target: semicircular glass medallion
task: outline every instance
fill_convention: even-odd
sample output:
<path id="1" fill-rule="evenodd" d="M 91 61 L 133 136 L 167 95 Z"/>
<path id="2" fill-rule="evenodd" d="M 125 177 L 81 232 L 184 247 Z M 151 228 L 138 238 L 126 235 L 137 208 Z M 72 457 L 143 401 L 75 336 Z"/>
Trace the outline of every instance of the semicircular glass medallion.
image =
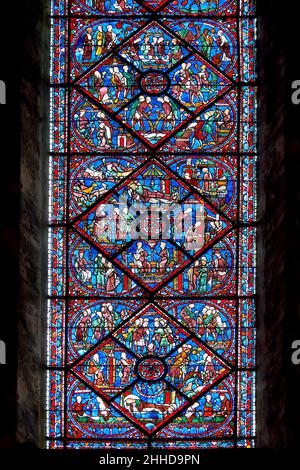
<path id="1" fill-rule="evenodd" d="M 49 448 L 176 449 L 255 447 L 255 337 L 256 189 L 256 20 L 253 0 L 51 0 L 51 98 L 48 295 L 47 416 L 47 444 Z"/>

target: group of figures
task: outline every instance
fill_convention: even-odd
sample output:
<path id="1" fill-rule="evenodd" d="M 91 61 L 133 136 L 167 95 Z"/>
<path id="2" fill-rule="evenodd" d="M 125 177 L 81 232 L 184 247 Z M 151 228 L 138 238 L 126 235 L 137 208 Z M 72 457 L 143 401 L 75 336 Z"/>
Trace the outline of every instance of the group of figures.
<path id="1" fill-rule="evenodd" d="M 120 311 L 114 310 L 113 305 L 109 303 L 103 303 L 100 310 L 85 309 L 77 321 L 75 329 L 75 338 L 73 337 L 74 344 L 81 349 L 88 349 L 93 343 L 98 341 L 114 329 L 114 326 L 118 321 L 123 320 L 128 316 L 125 308 Z"/>
<path id="2" fill-rule="evenodd" d="M 83 249 L 79 249 L 78 253 L 78 257 L 74 259 L 74 268 L 79 280 L 83 283 L 92 287 L 92 281 L 97 292 L 116 293 L 117 288 L 120 283 L 120 279 L 117 272 L 112 263 L 100 254 L 97 254 L 95 258 L 91 259 L 92 255 L 91 251 L 87 251 Z"/>
<path id="3" fill-rule="evenodd" d="M 226 13 L 231 14 L 236 13 L 236 0 L 193 0 L 189 1 L 183 0 L 174 0 L 170 2 L 162 1 L 157 2 L 153 0 L 138 3 L 133 0 L 73 0 L 72 5 L 72 13 L 84 13 L 86 12 L 106 15 L 121 14 L 140 14 L 144 15 L 152 11 L 158 11 L 156 10 L 163 7 L 170 13 L 186 13 L 198 15 L 217 14 L 221 14 L 222 10 Z M 243 8 L 245 14 L 252 10 L 251 5 L 253 4 L 247 2 Z M 64 11 L 63 6 L 60 12 Z"/>
<path id="4" fill-rule="evenodd" d="M 83 433 L 94 433 L 100 437 L 100 430 L 105 428 L 107 437 L 128 436 L 133 431 L 120 412 L 110 405 L 106 400 L 86 389 L 81 391 L 79 387 L 72 395 L 72 403 L 70 421 L 78 424 L 72 428 L 73 437 L 81 437 Z M 170 434 L 180 436 L 180 428 L 195 432 L 195 437 L 209 433 L 213 433 L 217 427 L 228 421 L 232 414 L 233 400 L 228 388 L 214 389 L 196 402 L 176 419 L 173 424 L 168 426 Z M 144 398 L 131 394 L 126 395 L 123 402 L 126 412 L 131 414 L 131 419 L 139 418 L 141 424 L 145 426 L 145 430 L 150 430 L 154 422 L 159 422 L 171 415 L 176 405 L 172 401 L 173 392 L 157 387 L 149 387 L 148 391 L 141 385 L 140 392 Z M 151 400 L 154 392 L 158 393 L 155 406 Z M 232 430 L 229 426 L 228 436 L 232 436 Z M 167 399 L 170 403 L 165 404 Z"/>
<path id="5" fill-rule="evenodd" d="M 183 23 L 178 31 L 179 37 L 183 39 L 187 44 L 193 44 L 206 58 L 219 67 L 227 70 L 235 60 L 233 48 L 232 35 L 227 29 L 218 29 L 218 23 L 211 21 L 206 22 L 197 20 L 188 23 Z M 147 65 L 152 68 L 155 60 L 155 67 L 166 68 L 179 62 L 185 53 L 185 49 L 183 43 L 175 37 L 166 36 L 159 31 L 151 32 L 146 32 L 144 36 L 133 38 L 129 43 L 128 48 L 123 56 L 133 62 L 136 67 L 140 69 Z M 85 34 L 80 36 L 76 44 L 76 58 L 79 63 L 93 63 L 107 53 L 115 46 L 119 43 L 122 38 L 119 26 L 114 22 L 97 26 L 93 25 L 87 28 Z"/>
<path id="6" fill-rule="evenodd" d="M 204 393 L 215 381 L 228 373 L 228 366 L 221 360 L 217 358 L 196 339 L 189 339 L 188 333 L 176 322 L 157 307 L 149 305 L 131 319 L 126 319 L 126 312 L 121 312 L 125 319 L 116 326 L 113 303 L 103 303 L 100 311 L 88 309 L 78 317 L 75 335 L 77 344 L 81 343 L 96 332 L 100 332 L 100 340 L 95 339 L 88 353 L 74 363 L 72 369 L 76 376 L 91 386 L 99 394 L 93 407 L 85 405 L 79 393 L 74 396 L 74 405 L 72 410 L 75 416 L 84 418 L 83 422 L 95 422 L 108 421 L 111 417 L 108 404 L 136 420 L 149 431 L 153 430 L 180 409 L 190 399 L 199 398 L 187 412 L 186 417 L 188 423 L 199 421 L 207 424 L 222 423 L 228 419 L 232 412 L 232 400 L 224 390 L 217 391 L 214 400 L 211 393 L 207 393 L 203 402 Z M 210 335 L 213 329 L 218 336 L 218 326 L 214 327 L 210 320 Z M 213 318 L 216 313 L 211 310 Z M 96 315 L 100 322 L 94 320 Z"/>
<path id="7" fill-rule="evenodd" d="M 74 179 L 73 186 L 73 191 L 74 201 L 77 206 L 82 209 L 85 209 L 94 203 L 119 181 L 127 177 L 131 173 L 133 169 L 128 161 L 119 161 L 102 158 L 95 163 L 85 165 L 84 169 L 81 168 Z"/>
<path id="8" fill-rule="evenodd" d="M 58 448 L 178 448 L 253 447 L 255 435 L 255 237 L 256 197 L 255 174 L 256 154 L 255 21 L 252 1 L 213 0 L 52 0 L 51 174 L 49 258 L 48 412 L 47 416 L 49 447 Z"/>
<path id="9" fill-rule="evenodd" d="M 206 256 L 202 256 L 200 260 L 196 260 L 193 266 L 187 271 L 188 283 L 188 291 L 192 293 L 193 292 L 206 293 L 209 286 L 222 284 L 228 275 L 229 268 L 229 264 L 220 251 L 215 251 L 214 256 L 209 265 Z"/>
<path id="10" fill-rule="evenodd" d="M 213 39 L 207 28 L 203 30 L 203 35 L 196 26 L 195 37 L 201 36 L 206 43 L 206 57 L 189 50 L 188 37 L 184 38 L 166 30 L 164 26 L 156 22 L 152 22 L 124 44 L 118 40 L 112 24 L 107 24 L 105 34 L 102 25 L 98 26 L 95 35 L 91 26 L 77 47 L 77 59 L 81 65 L 88 61 L 97 61 L 91 57 L 98 54 L 102 57 L 111 47 L 115 52 L 107 57 L 80 77 L 78 84 L 84 92 L 89 94 L 104 110 L 110 110 L 109 114 L 91 106 L 89 102 L 78 98 L 74 103 L 74 124 L 81 139 L 90 145 L 101 149 L 112 150 L 120 146 L 121 140 L 123 149 L 133 147 L 135 141 L 127 135 L 119 136 L 122 126 L 150 146 L 158 146 L 176 130 L 188 124 L 177 137 L 181 139 L 183 146 L 188 135 L 189 148 L 200 149 L 204 147 L 215 146 L 229 138 L 234 130 L 235 115 L 233 98 L 219 103 L 211 109 L 205 109 L 232 87 L 232 80 L 218 67 L 223 63 L 231 63 L 231 49 L 228 37 L 222 30 L 218 30 L 216 43 L 222 52 L 213 57 L 219 57 L 221 63 L 217 65 L 209 60 L 211 50 L 214 50 Z M 204 112 L 190 123 L 195 111 L 199 115 L 200 111 Z M 111 118 L 122 123 L 121 129 Z"/>
<path id="11" fill-rule="evenodd" d="M 122 122 L 130 126 L 135 132 L 149 143 L 154 145 L 166 137 L 176 128 L 181 126 L 190 115 L 171 98 L 167 96 L 154 98 L 150 96 L 141 95 L 131 106 L 124 109 L 121 116 Z M 170 149 L 176 147 L 177 151 L 196 150 L 202 150 L 218 146 L 232 135 L 236 125 L 231 103 L 224 101 L 197 117 L 195 121 L 182 128 L 168 144 Z M 133 136 L 127 132 L 127 127 L 123 130 L 101 111 L 95 110 L 88 102 L 80 100 L 74 112 L 74 120 L 76 131 L 80 140 L 84 140 L 93 150 L 112 150 L 120 148 L 124 151 L 133 148 L 138 144 Z M 182 88 L 177 86 L 178 93 L 182 94 Z M 201 95 L 197 94 L 198 100 Z"/>
<path id="12" fill-rule="evenodd" d="M 233 320 L 225 311 L 210 303 L 188 303 L 174 309 L 175 317 L 181 322 L 182 326 L 196 335 L 207 344 L 212 344 L 217 351 L 223 352 L 232 346 L 233 334 Z M 70 330 L 71 342 L 74 347 L 74 355 L 78 351 L 85 352 L 112 332 L 131 315 L 131 310 L 128 306 L 113 302 L 103 302 L 79 311 Z M 179 329 L 171 326 L 167 318 L 151 315 L 136 318 L 120 335 L 128 348 L 138 355 L 167 355 L 178 342 Z"/>
<path id="13" fill-rule="evenodd" d="M 139 242 L 131 249 L 117 258 L 118 268 L 104 256 L 96 250 L 87 246 L 79 247 L 74 258 L 73 272 L 78 281 L 89 290 L 94 290 L 99 295 L 104 293 L 111 295 L 130 290 L 136 280 L 140 280 L 146 285 L 155 287 L 165 280 L 175 270 L 181 267 L 183 261 L 187 262 L 187 257 L 171 245 L 164 242 Z M 225 282 L 232 273 L 234 264 L 230 252 L 221 247 L 220 250 L 212 250 L 198 259 L 180 275 L 181 286 L 179 290 L 188 294 L 200 296 L 225 286 Z M 126 288 L 119 268 L 124 269 L 128 276 Z"/>
<path id="14" fill-rule="evenodd" d="M 229 165 L 230 160 L 220 160 L 219 164 L 208 158 L 192 158 L 182 157 L 176 159 L 171 167 L 202 195 L 208 198 L 210 202 L 220 209 L 226 212 L 227 207 L 233 203 L 236 189 L 234 169 L 233 164 Z M 125 156 L 121 159 L 109 158 L 95 158 L 82 164 L 76 171 L 72 180 L 72 195 L 74 199 L 73 203 L 78 209 L 83 210 L 89 207 L 107 193 L 114 185 L 128 177 L 135 169 Z M 157 186 L 155 195 L 153 189 L 153 180 L 150 180 L 150 189 L 147 181 L 143 182 L 142 189 L 139 181 L 132 182 L 128 194 L 128 199 L 131 195 L 131 201 L 135 201 L 143 199 L 145 202 L 146 196 L 145 186 L 151 192 L 151 196 L 168 201 L 165 193 L 158 188 L 163 189 Z M 173 199 L 170 201 L 175 203 L 178 198 L 175 197 L 178 192 L 178 188 L 174 187 L 173 192 Z M 125 210 L 123 213 L 129 213 L 130 218 L 130 211 Z M 246 174 L 245 178 L 250 178 Z"/>

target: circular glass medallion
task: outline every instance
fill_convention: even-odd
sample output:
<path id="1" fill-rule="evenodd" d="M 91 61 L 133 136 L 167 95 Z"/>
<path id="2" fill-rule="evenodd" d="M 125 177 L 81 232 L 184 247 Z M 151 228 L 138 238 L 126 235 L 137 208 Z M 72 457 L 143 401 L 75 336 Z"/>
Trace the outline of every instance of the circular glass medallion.
<path id="1" fill-rule="evenodd" d="M 143 91 L 148 94 L 153 95 L 157 95 L 166 91 L 169 85 L 168 77 L 158 72 L 148 72 L 141 80 L 141 86 Z"/>

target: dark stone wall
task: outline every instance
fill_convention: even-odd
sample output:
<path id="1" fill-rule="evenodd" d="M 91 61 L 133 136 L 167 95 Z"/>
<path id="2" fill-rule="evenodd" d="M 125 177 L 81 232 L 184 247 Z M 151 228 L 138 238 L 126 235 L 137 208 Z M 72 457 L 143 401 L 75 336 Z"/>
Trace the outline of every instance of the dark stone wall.
<path id="1" fill-rule="evenodd" d="M 47 193 L 49 141 L 48 137 L 49 95 L 49 43 L 48 10 L 49 2 L 42 0 L 28 1 L 22 9 L 25 20 L 22 29 L 23 37 L 22 44 L 21 75 L 21 100 L 20 113 L 21 117 L 20 142 L 21 193 L 20 198 L 21 208 L 20 231 L 20 274 L 21 280 L 18 315 L 18 359 L 17 392 L 18 397 L 17 410 L 17 442 L 43 445 L 44 425 L 44 399 L 45 373 L 44 369 L 45 359 L 47 272 Z"/>
<path id="2" fill-rule="evenodd" d="M 47 185 L 49 90 L 49 33 L 47 9 L 50 3 L 45 0 L 26 0 L 15 5 L 14 9 L 8 1 L 1 5 L 0 34 L 1 64 L 1 78 L 7 82 L 7 105 L 1 107 L 2 169 L 2 182 L 0 186 L 2 195 L 1 234 L 1 250 L 5 272 L 1 286 L 3 303 L 5 307 L 0 329 L 0 336 L 7 344 L 7 365 L 1 367 L 0 412 L 0 449 L 11 447 L 17 442 L 29 445 L 43 445 L 42 438 L 44 434 L 43 403 L 45 380 L 44 374 L 45 354 L 46 309 L 47 237 Z"/>
<path id="3" fill-rule="evenodd" d="M 19 247 L 20 193 L 19 144 L 19 126 L 20 120 L 18 111 L 20 74 L 15 73 L 15 65 L 11 55 L 11 49 L 3 40 L 5 36 L 4 32 L 0 31 L 0 49 L 1 53 L 0 70 L 0 78 L 7 84 L 6 95 L 7 105 L 0 105 L 1 163 L 1 181 L 0 188 L 1 206 L 0 229 L 0 240 L 2 269 L 1 282 L 1 306 L 0 339 L 6 343 L 7 351 L 7 365 L 0 365 L 0 447 L 13 446 L 15 439 L 16 415 L 16 328 L 17 295 L 19 286 Z M 5 5 L 2 12 L 4 18 L 9 12 L 9 8 Z"/>
<path id="4" fill-rule="evenodd" d="M 259 133 L 259 213 L 258 240 L 258 275 L 257 354 L 258 376 L 257 396 L 258 420 L 258 447 L 285 449 L 296 449 L 300 438 L 299 426 L 300 410 L 299 396 L 300 386 L 300 368 L 291 363 L 291 343 L 300 336 L 299 293 L 300 251 L 299 246 L 299 171 L 300 137 L 298 128 L 300 111 L 300 107 L 295 107 L 291 101 L 291 83 L 300 76 L 296 59 L 297 55 L 297 35 L 300 12 L 299 2 L 290 2 L 287 10 L 279 1 L 263 0 L 258 3 L 259 20 L 258 24 L 259 92 L 258 121 Z"/>
<path id="5" fill-rule="evenodd" d="M 290 359 L 290 346 L 293 341 L 300 339 L 300 213 L 300 184 L 299 180 L 300 170 L 300 133 L 299 129 L 300 117 L 300 105 L 295 106 L 292 102 L 290 96 L 291 85 L 294 80 L 299 80 L 300 75 L 299 56 L 298 50 L 299 46 L 299 34 L 300 5 L 297 1 L 297 7 L 291 12 L 291 16 L 287 22 L 292 34 L 286 36 L 285 48 L 284 52 L 286 59 L 286 84 L 285 97 L 287 105 L 284 133 L 285 137 L 285 227 L 286 238 L 285 251 L 285 264 L 284 279 L 286 292 L 285 313 L 285 349 L 285 367 L 287 379 L 287 404 L 286 408 L 287 438 L 288 445 L 296 450 L 299 446 L 300 436 L 300 366 L 293 365 Z"/>
<path id="6" fill-rule="evenodd" d="M 264 1 L 259 4 L 258 38 L 258 60 L 259 82 L 258 107 L 258 140 L 259 144 L 258 185 L 259 208 L 258 213 L 258 267 L 257 356 L 258 375 L 257 377 L 258 445 L 262 447 L 285 447 L 286 441 L 285 415 L 287 378 L 284 372 L 284 330 L 286 290 L 284 280 L 285 258 L 285 186 L 285 138 L 284 131 L 286 107 L 285 98 L 285 88 L 286 66 L 283 42 L 278 41 L 278 25 L 280 16 L 276 14 L 276 1 Z"/>
<path id="7" fill-rule="evenodd" d="M 9 316 L 4 318 L 2 339 L 6 340 L 9 347 L 8 366 L 2 369 L 7 386 L 1 389 L 0 403 L 9 403 L 0 416 L 0 447 L 11 447 L 17 442 L 19 446 L 41 446 L 43 433 L 45 336 L 46 252 L 47 161 L 48 97 L 49 31 L 47 21 L 47 6 L 49 2 L 45 0 L 25 0 L 18 5 L 19 12 L 16 18 L 15 37 L 18 43 L 18 60 L 14 59 L 14 52 L 8 47 L 4 61 L 9 66 L 0 78 L 8 81 L 10 88 L 7 111 L 10 117 L 6 124 L 14 136 L 4 163 L 5 173 L 2 198 L 1 243 L 7 275 L 2 288 L 9 302 Z M 259 151 L 260 155 L 259 172 L 258 274 L 258 385 L 257 389 L 258 429 L 258 447 L 273 449 L 296 448 L 300 438 L 299 425 L 300 405 L 297 399 L 300 388 L 300 369 L 291 364 L 291 342 L 300 338 L 299 289 L 300 264 L 299 253 L 299 138 L 297 126 L 300 110 L 291 105 L 290 93 L 291 81 L 300 78 L 295 61 L 297 54 L 297 24 L 300 8 L 296 1 L 289 3 L 289 12 L 283 14 L 279 0 L 258 0 L 259 11 L 258 34 L 259 60 Z"/>

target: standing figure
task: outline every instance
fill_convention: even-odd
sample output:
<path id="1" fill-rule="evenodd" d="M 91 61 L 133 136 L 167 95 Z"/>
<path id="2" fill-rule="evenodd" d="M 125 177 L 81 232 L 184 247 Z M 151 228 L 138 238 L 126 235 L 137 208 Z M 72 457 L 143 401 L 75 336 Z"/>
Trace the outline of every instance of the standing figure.
<path id="1" fill-rule="evenodd" d="M 138 352 L 141 340 L 141 339 L 143 336 L 143 329 L 142 320 L 138 318 L 135 322 L 134 329 L 132 332 L 132 341 L 133 347 L 135 352 Z"/>
<path id="2" fill-rule="evenodd" d="M 98 368 L 99 369 L 95 372 L 94 379 L 94 385 L 99 388 L 101 388 L 101 386 L 105 384 L 105 378 L 103 372 L 103 366 L 102 366 Z"/>
<path id="3" fill-rule="evenodd" d="M 149 53 L 151 45 L 150 44 L 150 38 L 149 36 L 145 36 L 144 40 L 140 48 L 141 50 L 141 54 L 139 54 L 139 59 L 141 59 L 143 61 L 149 61 Z"/>
<path id="4" fill-rule="evenodd" d="M 89 309 L 83 312 L 83 314 L 82 319 L 81 317 L 80 323 L 82 326 L 82 337 L 84 342 L 86 342 L 88 340 L 89 334 L 89 328 L 91 324 L 91 310 Z"/>
<path id="5" fill-rule="evenodd" d="M 140 46 L 141 38 L 139 37 L 129 43 L 127 55 L 133 59 L 137 66 L 141 61 L 140 54 Z M 142 44 L 145 44 L 145 40 L 144 43 Z"/>
<path id="6" fill-rule="evenodd" d="M 219 251 L 215 251 L 215 258 L 213 261 L 213 270 L 211 276 L 213 280 L 217 285 L 223 283 L 227 275 L 228 269 L 228 262 L 224 259 Z"/>
<path id="7" fill-rule="evenodd" d="M 207 167 L 206 167 L 202 169 L 203 177 L 203 189 L 204 193 L 209 195 L 213 186 L 213 178 L 211 173 Z"/>
<path id="8" fill-rule="evenodd" d="M 197 280 L 199 272 L 200 267 L 199 266 L 199 262 L 200 261 L 196 260 L 193 266 L 190 267 L 187 272 L 188 284 L 188 291 L 191 292 L 195 291 L 197 287 Z"/>
<path id="9" fill-rule="evenodd" d="M 79 275 L 80 279 L 84 282 L 89 282 L 91 279 L 92 274 L 88 266 L 88 262 L 87 261 L 84 257 L 84 250 L 79 250 L 79 255 L 75 262 L 75 266 L 76 270 Z"/>
<path id="10" fill-rule="evenodd" d="M 150 118 L 150 113 L 152 109 L 151 100 L 150 96 L 145 97 L 140 95 L 139 99 L 138 106 L 137 106 L 133 121 L 133 125 L 138 124 L 139 129 L 144 130 L 146 129 L 145 124 L 145 122 L 148 122 L 150 129 L 152 129 L 152 122 Z"/>
<path id="11" fill-rule="evenodd" d="M 107 267 L 108 267 L 106 274 L 107 281 L 106 290 L 107 293 L 115 293 L 116 291 L 117 286 L 119 283 L 120 282 L 116 271 L 113 266 L 112 263 L 108 263 Z"/>
<path id="12" fill-rule="evenodd" d="M 112 139 L 112 134 L 113 132 L 111 124 L 109 120 L 104 113 L 100 111 L 100 112 L 97 113 L 97 117 L 99 120 L 99 132 L 98 130 L 99 137 L 101 141 L 100 146 L 103 147 L 109 148 L 109 144 L 111 143 Z"/>
<path id="13" fill-rule="evenodd" d="M 167 266 L 169 262 L 169 255 L 168 251 L 166 247 L 166 243 L 161 241 L 160 246 L 161 249 L 159 253 L 160 260 L 158 264 L 159 270 L 159 274 L 162 275 L 166 274 L 167 272 Z"/>
<path id="14" fill-rule="evenodd" d="M 102 399 L 102 398 L 97 396 L 96 399 L 98 403 L 98 415 L 102 417 L 105 421 L 108 421 L 110 417 L 110 412 L 108 407 Z"/>
<path id="15" fill-rule="evenodd" d="M 175 124 L 175 117 L 172 106 L 171 106 L 169 97 L 165 96 L 164 98 L 160 97 L 156 100 L 161 102 L 162 104 L 163 112 L 159 117 L 156 124 L 156 129 L 160 120 L 162 123 L 162 127 L 161 125 L 162 130 L 171 130 L 174 128 Z"/>
<path id="16" fill-rule="evenodd" d="M 131 366 L 132 362 L 128 359 L 126 353 L 122 351 L 121 356 L 121 357 L 118 363 L 119 369 L 120 369 L 121 385 L 122 386 L 129 384 L 131 373 Z"/>
<path id="17" fill-rule="evenodd" d="M 88 28 L 83 40 L 83 60 L 86 61 L 90 61 L 92 56 L 93 46 L 92 28 Z"/>
<path id="18" fill-rule="evenodd" d="M 114 6 L 116 10 L 118 10 L 122 12 L 126 12 L 126 10 L 130 10 L 130 8 L 127 4 L 126 0 L 116 0 L 113 6 Z"/>
<path id="19" fill-rule="evenodd" d="M 218 110 L 213 110 L 206 112 L 204 116 L 205 120 L 205 123 L 203 127 L 203 134 L 204 134 L 208 144 L 214 143 L 213 144 L 217 143 L 217 138 L 215 134 L 215 129 L 217 121 L 221 114 L 222 113 Z"/>
<path id="20" fill-rule="evenodd" d="M 103 0 L 93 0 L 94 2 L 94 8 L 99 11 L 102 12 L 106 11 L 105 10 L 105 1 Z"/>
<path id="21" fill-rule="evenodd" d="M 107 28 L 107 30 L 105 34 L 103 49 L 103 53 L 106 53 L 109 49 L 115 45 L 116 41 L 116 35 L 113 31 L 113 29 L 112 25 L 108 25 Z"/>
<path id="22" fill-rule="evenodd" d="M 199 115 L 196 119 L 195 123 L 192 123 L 193 128 L 193 137 L 191 145 L 194 148 L 201 149 L 203 146 L 206 137 L 204 133 L 205 120 L 203 120 Z"/>
<path id="23" fill-rule="evenodd" d="M 134 96 L 136 88 L 135 77 L 133 73 L 129 71 L 129 67 L 126 65 L 123 66 L 124 88 L 125 86 L 124 94 L 124 98 L 125 98 L 129 96 Z"/>
<path id="24" fill-rule="evenodd" d="M 223 417 L 226 418 L 229 414 L 231 411 L 231 405 L 229 400 L 223 393 L 220 397 L 221 405 L 219 410 L 218 415 Z"/>
<path id="25" fill-rule="evenodd" d="M 204 363 L 204 367 L 203 382 L 206 383 L 210 382 L 214 377 L 215 375 L 215 367 L 212 361 L 212 357 L 205 353 L 203 357 Z"/>
<path id="26" fill-rule="evenodd" d="M 137 254 L 140 256 L 137 258 L 140 262 L 141 270 L 142 273 L 149 274 L 151 271 L 151 263 L 148 261 L 147 260 L 148 253 L 147 252 L 143 247 L 143 246 L 142 242 L 138 242 L 137 245 L 137 250 L 135 254 Z"/>
<path id="27" fill-rule="evenodd" d="M 202 53 L 210 59 L 212 53 L 213 43 L 213 38 L 208 29 L 206 28 L 205 27 L 201 36 L 201 49 Z M 215 30 L 211 30 L 212 34 L 214 34 Z"/>
<path id="28" fill-rule="evenodd" d="M 151 43 L 150 42 L 149 52 L 148 54 L 150 59 L 152 60 L 157 57 L 157 40 L 158 40 L 156 36 L 154 36 Z"/>
<path id="29" fill-rule="evenodd" d="M 101 311 L 104 321 L 104 327 L 107 332 L 111 332 L 113 329 L 114 328 L 113 309 L 112 305 L 109 303 L 102 305 Z"/>
<path id="30" fill-rule="evenodd" d="M 96 257 L 94 261 L 94 271 L 96 279 L 96 288 L 101 291 L 104 291 L 106 282 L 105 275 L 106 269 L 105 264 L 106 266 L 106 261 L 104 257 L 99 253 Z"/>
<path id="31" fill-rule="evenodd" d="M 88 366 L 87 374 L 91 376 L 95 376 L 96 372 L 98 371 L 99 363 L 100 359 L 98 354 L 94 354 L 89 363 Z"/>
<path id="32" fill-rule="evenodd" d="M 97 238 L 98 240 L 101 239 L 105 238 L 105 231 L 106 233 L 109 227 L 106 218 L 107 220 L 107 215 L 105 211 L 104 212 L 105 205 L 101 204 L 96 210 L 93 222 L 93 237 Z"/>
<path id="33" fill-rule="evenodd" d="M 76 329 L 76 343 L 80 343 L 84 341 L 84 324 L 83 322 L 79 322 Z"/>
<path id="34" fill-rule="evenodd" d="M 171 42 L 170 48 L 170 52 L 169 57 L 173 66 L 175 64 L 182 58 L 182 52 L 181 47 L 178 43 L 178 40 L 175 38 L 173 38 Z"/>
<path id="35" fill-rule="evenodd" d="M 156 319 L 154 323 L 155 336 L 154 334 L 153 339 L 157 344 L 157 350 L 160 355 L 165 355 L 167 351 L 168 345 L 167 333 L 164 328 L 164 323 L 159 321 L 159 319 Z"/>
<path id="36" fill-rule="evenodd" d="M 216 320 L 217 315 L 215 309 L 211 307 L 206 307 L 205 315 L 204 318 L 204 322 L 206 330 L 206 334 L 207 336 L 211 335 L 215 341 L 217 336 L 216 327 L 217 325 Z"/>
<path id="37" fill-rule="evenodd" d="M 118 68 L 119 67 L 112 67 L 114 68 L 110 69 L 112 75 L 111 80 L 111 84 L 113 89 L 115 93 L 115 98 L 114 102 L 117 103 L 120 99 L 120 95 L 122 91 L 123 89 L 124 91 L 125 80 Z"/>
<path id="38" fill-rule="evenodd" d="M 221 31 L 220 29 L 217 34 L 217 38 L 216 42 L 219 48 L 221 49 L 222 53 L 222 57 L 221 61 L 224 62 L 229 62 L 231 61 L 231 57 L 230 48 L 228 41 L 223 33 L 222 29 Z"/>
<path id="39" fill-rule="evenodd" d="M 170 367 L 169 375 L 173 380 L 177 387 L 180 382 L 180 380 L 183 375 L 184 370 L 184 366 L 188 359 L 189 352 L 190 352 L 188 348 L 183 347 L 178 349 L 178 354 L 174 357 L 172 365 Z M 189 345 L 184 345 L 187 346 L 191 346 Z"/>
<path id="40" fill-rule="evenodd" d="M 108 93 L 108 89 L 104 84 L 104 80 L 105 72 L 100 73 L 99 71 L 95 71 L 94 76 L 94 87 L 95 91 L 98 95 L 98 98 L 101 103 L 106 104 L 112 103 L 112 101 L 109 96 Z"/>
<path id="41" fill-rule="evenodd" d="M 166 58 L 166 49 L 163 36 L 162 36 L 158 38 L 157 45 L 157 57 L 158 63 L 164 63 L 164 62 Z"/>
<path id="42" fill-rule="evenodd" d="M 76 398 L 75 402 L 73 405 L 73 411 L 75 415 L 79 417 L 83 417 L 85 413 L 84 410 L 84 405 L 82 402 L 82 398 L 79 394 Z"/>
<path id="43" fill-rule="evenodd" d="M 203 256 L 201 259 L 201 264 L 198 272 L 199 282 L 199 293 L 203 294 L 204 293 L 207 291 L 208 273 L 207 261 L 205 257 Z"/>
<path id="44" fill-rule="evenodd" d="M 88 130 L 89 124 L 89 120 L 86 116 L 86 112 L 83 108 L 82 110 L 81 108 L 78 121 L 78 128 L 79 132 L 84 136 L 82 137 L 87 137 Z"/>
<path id="45" fill-rule="evenodd" d="M 214 414 L 213 404 L 212 403 L 212 397 L 211 395 L 207 395 L 205 399 L 204 410 L 204 417 L 207 418 L 212 418 Z"/>
<path id="46" fill-rule="evenodd" d="M 96 56 L 101 56 L 102 54 L 103 49 L 104 39 L 103 29 L 101 25 L 99 26 L 98 27 L 98 31 L 96 37 L 96 47 L 97 45 L 96 52 Z"/>

